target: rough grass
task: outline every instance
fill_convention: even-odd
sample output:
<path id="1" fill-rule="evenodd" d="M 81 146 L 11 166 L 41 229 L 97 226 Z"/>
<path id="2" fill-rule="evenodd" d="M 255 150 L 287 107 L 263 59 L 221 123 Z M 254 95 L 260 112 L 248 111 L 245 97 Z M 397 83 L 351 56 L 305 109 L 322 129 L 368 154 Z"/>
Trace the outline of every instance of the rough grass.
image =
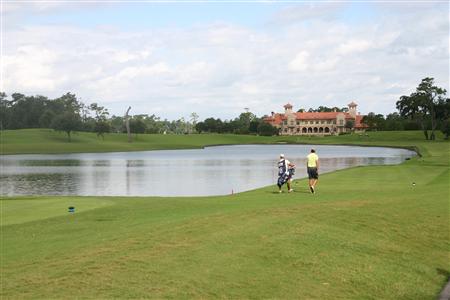
<path id="1" fill-rule="evenodd" d="M 321 176 L 317 194 L 308 194 L 306 180 L 295 181 L 293 194 L 278 194 L 274 186 L 229 196 L 184 198 L 130 197 L 52 197 L 3 198 L 0 202 L 2 225 L 2 283 L 1 296 L 6 299 L 28 298 L 215 298 L 346 299 L 435 299 L 450 275 L 449 142 L 425 142 L 419 133 L 371 133 L 369 137 L 349 136 L 309 139 L 315 144 L 321 143 L 368 144 L 417 147 L 423 155 L 396 166 L 369 166 L 343 170 Z M 76 206 L 75 215 L 67 212 L 68 205 Z M 308 138 L 297 142 L 308 142 Z"/>

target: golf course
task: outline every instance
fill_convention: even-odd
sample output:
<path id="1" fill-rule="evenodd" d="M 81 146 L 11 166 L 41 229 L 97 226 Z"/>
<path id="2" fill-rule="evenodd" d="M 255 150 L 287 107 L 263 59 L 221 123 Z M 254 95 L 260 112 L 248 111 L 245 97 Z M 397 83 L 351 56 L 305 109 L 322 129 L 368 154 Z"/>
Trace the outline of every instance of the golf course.
<path id="1" fill-rule="evenodd" d="M 1 299 L 65 299 L 84 298 L 91 299 L 130 298 L 213 299 L 436 299 L 450 278 L 450 143 L 439 133 L 436 141 L 426 141 L 421 131 L 375 132 L 324 137 L 288 136 L 269 137 L 223 134 L 162 135 L 140 134 L 127 144 L 127 134 L 107 134 L 103 140 L 92 133 L 75 133 L 69 143 L 65 134 L 48 129 L 2 130 L 0 137 L 2 154 L 107 152 L 199 148 L 211 145 L 296 143 L 303 144 L 381 146 L 414 149 L 419 155 L 398 165 L 357 167 L 320 175 L 316 194 L 309 193 L 307 179 L 294 180 L 294 192 L 278 194 L 276 185 L 233 195 L 200 197 L 144 197 L 4 196 L 0 199 L 1 227 Z M 68 213 L 69 206 L 77 207 L 75 213 Z M 177 186 L 177 176 L 168 178 Z M 298 166 L 298 174 L 304 173 L 303 166 Z"/>

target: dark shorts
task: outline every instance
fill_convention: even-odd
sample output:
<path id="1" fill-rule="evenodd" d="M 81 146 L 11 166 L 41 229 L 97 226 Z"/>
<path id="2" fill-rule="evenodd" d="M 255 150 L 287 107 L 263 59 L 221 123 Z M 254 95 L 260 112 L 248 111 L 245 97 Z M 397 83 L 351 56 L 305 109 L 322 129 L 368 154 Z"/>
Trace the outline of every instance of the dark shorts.
<path id="1" fill-rule="evenodd" d="M 319 175 L 318 174 L 317 168 L 313 168 L 309 167 L 308 166 L 307 171 L 309 179 L 318 179 Z"/>

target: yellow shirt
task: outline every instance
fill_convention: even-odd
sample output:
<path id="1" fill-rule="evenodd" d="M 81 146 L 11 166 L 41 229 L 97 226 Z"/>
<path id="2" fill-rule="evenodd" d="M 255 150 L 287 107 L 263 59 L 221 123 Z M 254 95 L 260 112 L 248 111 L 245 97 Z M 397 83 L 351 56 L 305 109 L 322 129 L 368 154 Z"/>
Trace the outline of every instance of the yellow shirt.
<path id="1" fill-rule="evenodd" d="M 319 158 L 316 153 L 309 153 L 311 154 L 307 155 L 307 167 L 317 167 L 317 162 Z"/>

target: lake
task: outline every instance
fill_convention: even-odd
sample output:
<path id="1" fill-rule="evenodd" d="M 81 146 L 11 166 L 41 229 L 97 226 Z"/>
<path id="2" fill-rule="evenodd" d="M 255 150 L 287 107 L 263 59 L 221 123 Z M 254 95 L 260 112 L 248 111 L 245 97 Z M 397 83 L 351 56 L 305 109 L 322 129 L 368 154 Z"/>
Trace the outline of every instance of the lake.
<path id="1" fill-rule="evenodd" d="M 306 145 L 240 145 L 207 147 L 202 149 L 101 153 L 29 155 L 4 155 L 0 157 L 0 195 L 5 196 L 28 195 L 133 196 L 191 196 L 222 195 L 246 191 L 269 185 L 275 185 L 277 178 L 277 165 L 279 154 L 284 153 L 287 158 L 298 166 L 294 178 L 303 178 L 307 176 L 305 168 L 307 155 L 313 146 L 320 158 L 320 174 L 332 171 L 356 166 L 398 164 L 415 155 L 413 151 L 402 149 L 374 147 Z"/>

